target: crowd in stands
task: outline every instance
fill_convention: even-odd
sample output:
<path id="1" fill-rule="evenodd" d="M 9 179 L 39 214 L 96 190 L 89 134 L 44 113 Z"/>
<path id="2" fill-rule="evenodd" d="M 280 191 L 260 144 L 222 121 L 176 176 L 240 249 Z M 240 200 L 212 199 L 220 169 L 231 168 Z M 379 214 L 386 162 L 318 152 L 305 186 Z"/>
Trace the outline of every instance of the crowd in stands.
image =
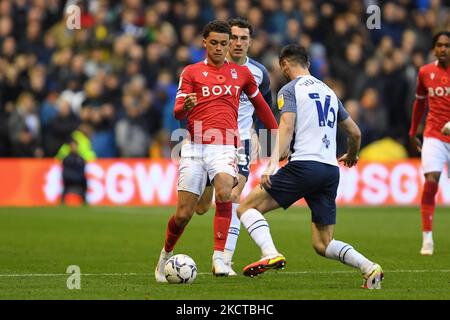
<path id="1" fill-rule="evenodd" d="M 97 157 L 169 157 L 171 146 L 170 135 L 179 125 L 172 115 L 179 74 L 185 65 L 204 59 L 201 30 L 208 21 L 215 19 L 226 20 L 235 17 L 247 18 L 256 30 L 249 55 L 266 66 L 270 73 L 273 97 L 285 82 L 278 66 L 278 52 L 287 43 L 299 43 L 307 48 L 311 58 L 311 73 L 334 89 L 362 130 L 363 146 L 388 136 L 403 145 L 411 156 L 417 155 L 408 147 L 407 138 L 418 68 L 434 59 L 431 49 L 432 34 L 439 30 L 450 30 L 450 11 L 445 0 L 398 0 L 394 1 L 358 0 L 315 1 L 311 0 L 209 0 L 153 0 L 125 0 L 121 1 L 95 0 L 76 1 L 50 0 L 0 0 L 0 157 L 54 157 L 61 146 L 82 123 L 92 126 L 91 142 Z M 379 5 L 382 22 L 379 29 L 369 29 L 366 24 L 369 15 L 365 12 L 368 5 Z M 68 29 L 66 8 L 74 3 L 81 9 L 80 29 Z"/>

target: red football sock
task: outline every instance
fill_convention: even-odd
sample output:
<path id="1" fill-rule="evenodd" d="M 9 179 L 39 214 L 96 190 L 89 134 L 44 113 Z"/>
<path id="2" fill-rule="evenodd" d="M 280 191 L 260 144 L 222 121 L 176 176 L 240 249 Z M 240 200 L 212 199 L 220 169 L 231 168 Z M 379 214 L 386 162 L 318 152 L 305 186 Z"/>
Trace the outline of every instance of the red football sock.
<path id="1" fill-rule="evenodd" d="M 173 251 L 173 249 L 178 240 L 182 234 L 184 230 L 184 227 L 181 227 L 176 224 L 175 220 L 175 216 L 171 216 L 169 220 L 167 229 L 166 234 L 166 238 L 164 246 L 165 252 L 169 252 Z"/>
<path id="2" fill-rule="evenodd" d="M 229 227 L 231 222 L 232 209 L 232 205 L 231 200 L 227 202 L 216 202 L 216 211 L 214 221 L 214 250 L 222 251 L 224 250 L 228 234 Z"/>
<path id="3" fill-rule="evenodd" d="M 437 192 L 438 188 L 438 184 L 433 181 L 425 181 L 423 190 L 422 195 L 421 204 L 422 226 L 422 231 L 432 231 L 432 225 L 435 207 L 435 196 Z"/>

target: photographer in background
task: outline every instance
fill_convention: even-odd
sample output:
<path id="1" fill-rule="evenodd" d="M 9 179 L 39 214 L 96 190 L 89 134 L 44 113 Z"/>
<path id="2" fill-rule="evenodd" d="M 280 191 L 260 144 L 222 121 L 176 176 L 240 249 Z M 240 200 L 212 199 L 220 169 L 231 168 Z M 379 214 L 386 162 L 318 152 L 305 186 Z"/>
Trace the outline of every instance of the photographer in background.
<path id="1" fill-rule="evenodd" d="M 72 138 L 68 144 L 70 148 L 70 153 L 63 158 L 62 164 L 62 168 L 63 190 L 61 198 L 61 203 L 64 204 L 68 194 L 78 194 L 82 199 L 84 204 L 86 204 L 87 179 L 85 172 L 86 160 L 78 153 L 78 142 Z"/>
<path id="2" fill-rule="evenodd" d="M 72 133 L 70 140 L 61 147 L 56 157 L 57 159 L 62 160 L 62 168 L 63 190 L 61 198 L 61 202 L 63 205 L 66 201 L 66 196 L 69 194 L 76 194 L 80 196 L 84 204 L 86 204 L 87 180 L 85 170 L 86 162 L 91 161 L 96 159 L 96 155 L 92 148 L 90 137 L 93 130 L 91 125 L 87 123 L 81 123 L 77 130 Z"/>

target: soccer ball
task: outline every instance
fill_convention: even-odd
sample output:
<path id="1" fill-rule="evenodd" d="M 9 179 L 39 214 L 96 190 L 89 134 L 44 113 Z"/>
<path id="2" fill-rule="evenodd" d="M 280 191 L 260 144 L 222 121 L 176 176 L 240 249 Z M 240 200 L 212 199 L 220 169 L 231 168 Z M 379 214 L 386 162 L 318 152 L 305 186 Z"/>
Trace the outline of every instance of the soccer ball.
<path id="1" fill-rule="evenodd" d="M 164 269 L 164 273 L 165 277 L 169 283 L 173 284 L 184 283 L 192 283 L 195 279 L 197 275 L 197 268 L 196 264 L 192 258 L 187 255 L 183 254 L 178 254 L 171 257 L 166 263 Z"/>

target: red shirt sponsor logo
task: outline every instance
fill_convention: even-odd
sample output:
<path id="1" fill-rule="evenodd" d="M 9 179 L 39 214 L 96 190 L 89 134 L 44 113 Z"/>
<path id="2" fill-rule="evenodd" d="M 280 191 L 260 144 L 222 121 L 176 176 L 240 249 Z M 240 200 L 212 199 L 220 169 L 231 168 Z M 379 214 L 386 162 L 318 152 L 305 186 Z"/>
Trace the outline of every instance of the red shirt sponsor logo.
<path id="1" fill-rule="evenodd" d="M 436 138 L 447 143 L 450 143 L 450 136 L 444 136 L 441 132 L 442 127 L 450 120 L 450 87 L 449 83 L 450 71 L 450 67 L 445 68 L 439 67 L 435 61 L 420 68 L 418 78 L 418 82 L 416 92 L 417 98 L 423 98 L 428 97 L 428 107 L 429 111 L 426 120 L 424 136 Z"/>

